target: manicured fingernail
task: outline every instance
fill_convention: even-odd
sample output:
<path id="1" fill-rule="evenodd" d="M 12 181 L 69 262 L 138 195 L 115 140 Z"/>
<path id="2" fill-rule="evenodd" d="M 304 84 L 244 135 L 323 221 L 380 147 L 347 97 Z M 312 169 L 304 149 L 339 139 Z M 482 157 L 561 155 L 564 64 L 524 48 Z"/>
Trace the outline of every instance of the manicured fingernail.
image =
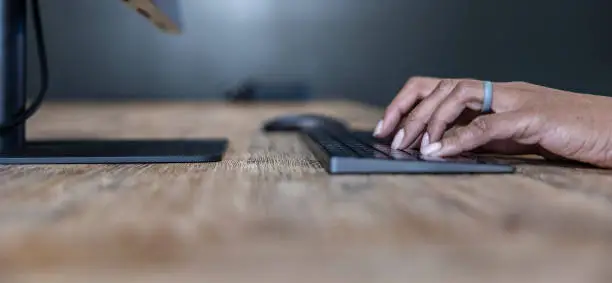
<path id="1" fill-rule="evenodd" d="M 381 133 L 383 125 L 383 121 L 381 121 L 383 120 L 379 121 L 375 129 L 373 134 L 374 136 L 378 136 Z"/>
<path id="2" fill-rule="evenodd" d="M 442 147 L 442 144 L 438 142 L 426 146 L 422 148 L 421 149 L 421 154 L 424 155 L 429 156 L 434 155 L 440 151 Z"/>
<path id="3" fill-rule="evenodd" d="M 391 147 L 394 149 L 399 149 L 400 146 L 404 138 L 405 134 L 405 133 L 404 129 L 400 129 L 397 133 L 392 143 Z"/>
<path id="4" fill-rule="evenodd" d="M 421 144 L 420 148 L 424 148 L 429 145 L 430 141 L 430 139 L 428 133 L 425 133 L 423 136 L 421 143 Z"/>

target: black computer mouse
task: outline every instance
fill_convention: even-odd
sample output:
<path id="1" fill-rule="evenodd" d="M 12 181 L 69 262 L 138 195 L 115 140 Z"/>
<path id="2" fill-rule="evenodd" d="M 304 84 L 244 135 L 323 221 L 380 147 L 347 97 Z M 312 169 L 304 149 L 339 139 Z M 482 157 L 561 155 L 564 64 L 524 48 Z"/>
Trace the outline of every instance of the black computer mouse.
<path id="1" fill-rule="evenodd" d="M 348 127 L 346 123 L 340 119 L 318 114 L 298 114 L 294 115 L 286 115 L 273 118 L 265 122 L 262 129 L 267 132 L 297 131 L 304 131 L 314 129 L 324 129 L 334 131 L 347 131 Z"/>

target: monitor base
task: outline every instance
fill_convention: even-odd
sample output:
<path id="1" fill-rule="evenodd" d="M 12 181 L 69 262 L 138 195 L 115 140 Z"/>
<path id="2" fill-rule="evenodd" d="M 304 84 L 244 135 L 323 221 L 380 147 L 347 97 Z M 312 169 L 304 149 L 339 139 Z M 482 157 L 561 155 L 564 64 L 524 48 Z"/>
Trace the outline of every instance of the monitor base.
<path id="1" fill-rule="evenodd" d="M 14 152 L 0 153 L 0 164 L 110 164 L 133 163 L 196 163 L 221 161 L 227 149 L 228 141 L 224 139 L 204 139 L 202 140 L 61 140 L 39 141 L 28 141 L 22 149 Z"/>

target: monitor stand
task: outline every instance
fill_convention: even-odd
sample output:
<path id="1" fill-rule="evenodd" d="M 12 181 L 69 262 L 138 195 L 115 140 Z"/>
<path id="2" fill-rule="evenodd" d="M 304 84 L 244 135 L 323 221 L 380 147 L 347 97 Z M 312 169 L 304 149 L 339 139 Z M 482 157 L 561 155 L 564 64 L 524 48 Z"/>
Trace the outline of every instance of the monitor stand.
<path id="1" fill-rule="evenodd" d="M 0 164 L 89 164 L 118 163 L 182 163 L 215 162 L 221 160 L 227 148 L 228 142 L 226 138 L 195 140 L 75 140 L 27 141 L 25 135 L 25 123 L 0 132 Z M 24 111 L 26 104 L 26 21 L 27 17 L 26 0 L 0 0 L 0 67 L 0 124 L 4 125 L 12 122 L 16 115 Z"/>

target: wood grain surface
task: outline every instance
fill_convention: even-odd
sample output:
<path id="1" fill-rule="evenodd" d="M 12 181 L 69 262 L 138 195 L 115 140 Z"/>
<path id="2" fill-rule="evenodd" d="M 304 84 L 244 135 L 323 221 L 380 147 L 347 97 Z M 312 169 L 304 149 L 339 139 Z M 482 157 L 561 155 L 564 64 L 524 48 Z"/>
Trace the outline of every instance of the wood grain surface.
<path id="1" fill-rule="evenodd" d="M 0 166 L 0 282 L 612 282 L 612 174 L 605 170 L 573 167 L 516 159 L 518 173 L 511 175 L 474 175 L 440 176 L 426 175 L 328 176 L 294 133 L 264 134 L 259 129 L 266 119 L 289 113 L 320 113 L 342 118 L 359 128 L 371 129 L 383 110 L 345 101 L 324 101 L 315 103 L 295 104 L 147 103 L 46 104 L 28 125 L 29 139 L 78 137 L 113 138 L 230 137 L 230 147 L 222 163 L 200 164 Z"/>

